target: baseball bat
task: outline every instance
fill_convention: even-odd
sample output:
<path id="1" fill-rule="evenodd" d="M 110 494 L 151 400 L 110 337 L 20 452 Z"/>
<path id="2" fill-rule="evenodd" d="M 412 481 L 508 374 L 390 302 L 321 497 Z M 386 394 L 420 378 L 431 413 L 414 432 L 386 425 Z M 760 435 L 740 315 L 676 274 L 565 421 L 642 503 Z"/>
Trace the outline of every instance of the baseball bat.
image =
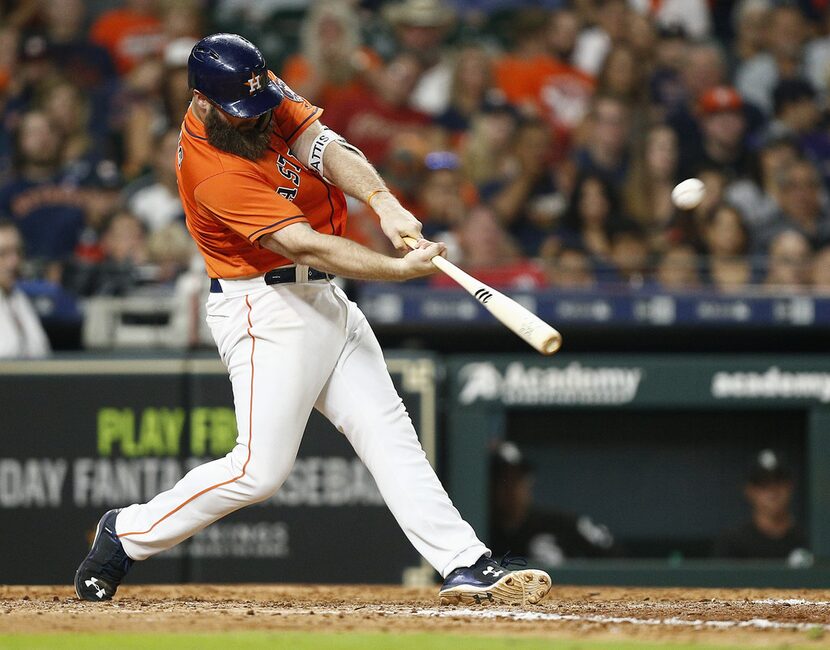
<path id="1" fill-rule="evenodd" d="M 552 355 L 561 348 L 562 338 L 560 333 L 533 313 L 515 301 L 465 272 L 443 257 L 437 256 L 431 260 L 436 267 L 455 281 L 469 293 L 503 324 L 543 355 Z M 402 237 L 406 244 L 414 249 L 418 246 L 418 241 L 410 237 Z"/>

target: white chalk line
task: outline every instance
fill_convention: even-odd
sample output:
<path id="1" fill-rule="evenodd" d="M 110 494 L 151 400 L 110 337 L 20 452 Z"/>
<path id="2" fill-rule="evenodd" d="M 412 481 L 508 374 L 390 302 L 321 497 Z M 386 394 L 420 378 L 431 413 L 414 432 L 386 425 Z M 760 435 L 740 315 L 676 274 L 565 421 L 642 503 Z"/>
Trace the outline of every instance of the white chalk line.
<path id="1" fill-rule="evenodd" d="M 830 601 L 813 601 L 802 599 L 793 598 L 791 599 L 762 599 L 743 601 L 750 604 L 773 605 L 797 605 L 820 606 L 830 606 Z"/>
<path id="2" fill-rule="evenodd" d="M 565 622 L 576 622 L 620 625 L 681 627 L 699 629 L 768 629 L 798 631 L 822 630 L 830 632 L 830 624 L 779 621 L 762 618 L 743 620 L 718 620 L 684 619 L 676 617 L 660 618 L 643 618 L 600 615 L 563 614 L 548 612 L 514 611 L 488 608 L 478 609 L 461 608 L 455 609 L 392 609 L 380 606 L 370 606 L 347 612 L 338 609 L 288 610 L 282 612 L 287 615 L 304 615 L 308 614 L 325 615 L 374 614 L 398 618 L 414 617 L 448 619 L 466 619 Z M 825 603 L 790 599 L 787 604 L 809 605 Z M 755 602 L 762 604 L 782 603 L 771 599 L 762 601 L 739 601 L 744 603 Z"/>
<path id="3" fill-rule="evenodd" d="M 730 620 L 726 621 L 714 620 L 684 619 L 675 617 L 665 618 L 643 618 L 597 615 L 562 614 L 543 612 L 517 612 L 501 610 L 481 610 L 463 609 L 449 610 L 425 609 L 412 613 L 412 615 L 433 618 L 467 618 L 490 619 L 506 619 L 522 621 L 560 621 L 611 624 L 626 624 L 635 625 L 726 629 L 745 628 L 795 630 L 804 631 L 819 628 L 830 632 L 830 626 L 817 623 L 783 622 L 766 619 L 753 619 L 742 621 Z"/>

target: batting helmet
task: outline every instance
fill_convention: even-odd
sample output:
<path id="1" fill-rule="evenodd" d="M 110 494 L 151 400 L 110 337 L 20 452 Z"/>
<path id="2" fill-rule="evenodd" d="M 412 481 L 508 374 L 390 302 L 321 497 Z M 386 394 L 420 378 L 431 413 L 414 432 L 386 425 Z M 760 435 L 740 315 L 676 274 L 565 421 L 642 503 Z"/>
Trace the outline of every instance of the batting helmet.
<path id="1" fill-rule="evenodd" d="M 239 35 L 222 33 L 208 36 L 197 42 L 191 51 L 188 61 L 188 80 L 191 87 L 201 93 L 229 115 L 239 118 L 254 118 L 279 105 L 283 98 L 283 93 L 275 81 L 270 78 L 267 66 L 262 54 L 254 44 Z"/>

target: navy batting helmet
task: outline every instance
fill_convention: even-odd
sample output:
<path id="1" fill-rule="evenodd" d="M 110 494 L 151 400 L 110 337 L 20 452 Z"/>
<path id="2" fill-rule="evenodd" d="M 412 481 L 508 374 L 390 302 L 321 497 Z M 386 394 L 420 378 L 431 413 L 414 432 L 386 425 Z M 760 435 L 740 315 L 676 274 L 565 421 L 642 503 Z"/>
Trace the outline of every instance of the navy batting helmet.
<path id="1" fill-rule="evenodd" d="M 283 94 L 276 82 L 270 78 L 264 57 L 255 45 L 239 35 L 221 33 L 208 36 L 199 41 L 192 49 L 188 61 L 188 78 L 190 86 L 201 93 L 229 115 L 239 118 L 254 118 L 279 105 L 283 98 Z"/>

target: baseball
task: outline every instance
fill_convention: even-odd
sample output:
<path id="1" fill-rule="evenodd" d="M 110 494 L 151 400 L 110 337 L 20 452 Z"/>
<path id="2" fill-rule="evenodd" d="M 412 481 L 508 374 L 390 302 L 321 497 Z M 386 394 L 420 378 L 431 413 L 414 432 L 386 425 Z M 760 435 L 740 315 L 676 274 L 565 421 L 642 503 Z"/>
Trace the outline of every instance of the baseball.
<path id="1" fill-rule="evenodd" d="M 691 210 L 697 207 L 703 199 L 705 191 L 705 186 L 698 178 L 691 178 L 683 181 L 674 188 L 671 194 L 672 201 L 675 206 L 682 210 Z"/>

